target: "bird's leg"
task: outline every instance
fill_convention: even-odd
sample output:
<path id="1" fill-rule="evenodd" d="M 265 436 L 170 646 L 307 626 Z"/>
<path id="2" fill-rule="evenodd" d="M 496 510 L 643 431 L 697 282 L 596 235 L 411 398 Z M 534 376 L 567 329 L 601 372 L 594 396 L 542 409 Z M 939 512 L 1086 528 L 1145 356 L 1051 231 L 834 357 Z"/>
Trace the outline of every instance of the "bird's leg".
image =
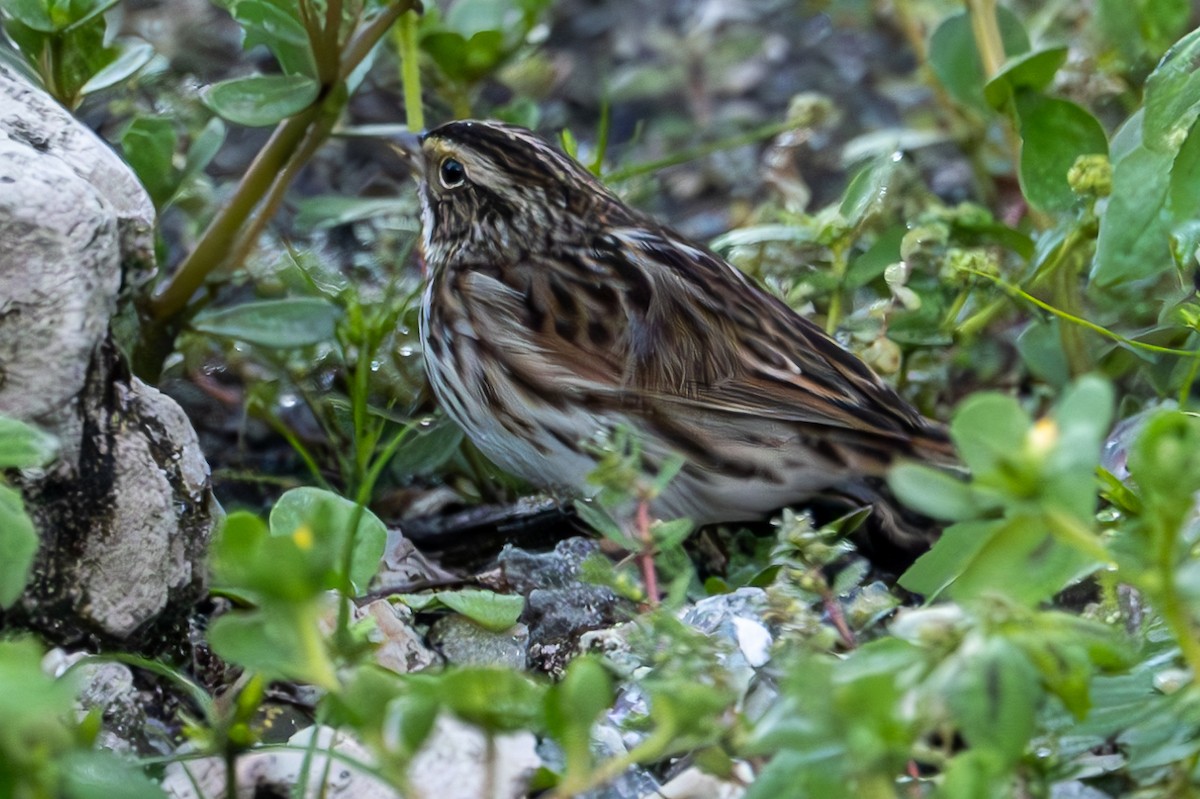
<path id="1" fill-rule="evenodd" d="M 642 496 L 637 503 L 634 520 L 635 536 L 642 546 L 636 556 L 642 575 L 648 603 L 652 607 L 657 607 L 659 603 L 659 596 L 657 576 L 654 561 L 654 544 L 650 530 L 649 500 Z"/>

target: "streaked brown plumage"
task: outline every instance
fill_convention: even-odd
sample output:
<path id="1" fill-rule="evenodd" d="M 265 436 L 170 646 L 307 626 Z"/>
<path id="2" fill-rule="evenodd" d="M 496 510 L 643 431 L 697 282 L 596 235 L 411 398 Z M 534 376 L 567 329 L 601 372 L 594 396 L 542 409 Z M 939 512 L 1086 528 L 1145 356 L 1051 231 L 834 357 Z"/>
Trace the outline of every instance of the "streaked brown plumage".
<path id="1" fill-rule="evenodd" d="M 580 444 L 622 423 L 640 433 L 650 470 L 671 453 L 683 455 L 687 464 L 651 509 L 659 517 L 687 516 L 699 523 L 757 519 L 779 508 L 826 492 L 882 505 L 873 482 L 899 456 L 941 463 L 953 457 L 944 429 L 922 416 L 857 358 L 711 251 L 625 205 L 582 166 L 525 129 L 492 122 L 456 121 L 423 136 L 423 252 L 431 277 L 423 302 L 421 332 L 429 378 L 441 405 L 486 455 L 503 467 L 537 484 L 582 490 L 594 460 Z"/>

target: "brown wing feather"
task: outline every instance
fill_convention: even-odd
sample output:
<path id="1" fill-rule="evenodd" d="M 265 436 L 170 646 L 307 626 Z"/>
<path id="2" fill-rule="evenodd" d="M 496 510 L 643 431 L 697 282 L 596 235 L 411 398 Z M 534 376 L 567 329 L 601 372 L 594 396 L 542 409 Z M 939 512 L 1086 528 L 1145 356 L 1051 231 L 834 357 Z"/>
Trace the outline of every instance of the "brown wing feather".
<path id="1" fill-rule="evenodd" d="M 488 308 L 475 323 L 484 337 L 508 353 L 509 369 L 517 377 L 543 384 L 548 397 L 612 406 L 630 413 L 734 417 L 797 425 L 806 439 L 819 435 L 849 448 L 842 455 L 851 462 L 855 447 L 863 453 L 859 460 L 877 461 L 894 452 L 947 462 L 953 459 L 944 428 L 924 418 L 850 352 L 711 252 L 661 230 L 641 227 L 615 231 L 585 253 L 566 253 L 553 265 L 533 258 L 520 269 L 462 271 L 466 281 L 457 288 L 472 298 L 467 307 Z M 626 259 L 635 251 L 640 263 L 634 269 Z"/>
<path id="2" fill-rule="evenodd" d="M 674 308 L 651 302 L 645 317 L 634 326 L 633 334 L 658 333 L 658 339 L 634 341 L 626 353 L 626 387 L 669 404 L 843 430 L 856 434 L 848 438 L 876 437 L 940 461 L 953 455 L 943 428 L 923 417 L 863 363 L 820 330 L 707 249 L 695 246 L 661 228 L 650 235 L 641 227 L 634 236 L 617 236 L 618 245 L 637 248 L 658 297 L 688 296 L 690 300 Z M 690 375 L 691 381 L 681 388 L 679 375 Z M 676 262 L 682 254 L 689 258 L 687 265 Z"/>

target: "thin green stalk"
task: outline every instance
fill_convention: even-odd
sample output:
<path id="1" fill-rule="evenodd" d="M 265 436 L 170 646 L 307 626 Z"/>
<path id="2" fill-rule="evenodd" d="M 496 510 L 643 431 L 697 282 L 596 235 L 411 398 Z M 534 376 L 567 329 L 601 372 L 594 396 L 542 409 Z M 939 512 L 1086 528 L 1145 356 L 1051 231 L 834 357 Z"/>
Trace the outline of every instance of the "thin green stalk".
<path id="1" fill-rule="evenodd" d="M 614 780 L 632 765 L 657 759 L 666 749 L 675 735 L 675 731 L 671 725 L 663 724 L 656 728 L 637 746 L 623 755 L 615 757 L 601 764 L 585 779 L 575 784 L 562 784 L 549 794 L 545 799 L 566 799 L 602 786 Z"/>
<path id="2" fill-rule="evenodd" d="M 962 271 L 988 279 L 1014 297 L 1022 299 L 1059 318 L 1129 347 L 1145 351 L 1193 359 L 1200 359 L 1200 350 L 1192 351 L 1160 346 L 1134 340 L 1085 319 L 1066 312 L 1032 295 L 1020 288 L 994 275 L 974 269 L 965 269 Z"/>
<path id="3" fill-rule="evenodd" d="M 670 156 L 617 169 L 603 175 L 606 182 L 620 182 L 640 175 L 653 173 L 665 168 L 682 164 L 713 153 L 753 143 L 789 130 L 796 128 L 797 124 L 789 119 L 760 127 L 742 134 L 680 150 Z"/>
<path id="4" fill-rule="evenodd" d="M 1164 622 L 1172 633 L 1191 672 L 1192 684 L 1200 683 L 1200 638 L 1197 634 L 1197 626 L 1189 616 L 1187 610 L 1178 593 L 1175 577 L 1174 537 L 1163 535 L 1165 541 L 1160 545 L 1156 560 L 1158 561 L 1158 585 L 1153 593 L 1158 597 L 1158 608 Z"/>
<path id="5" fill-rule="evenodd" d="M 1002 39 L 997 22 L 996 12 L 997 0 L 966 0 L 974 37 L 984 70 L 985 79 L 989 79 L 999 71 L 1006 58 Z"/>
<path id="6" fill-rule="evenodd" d="M 236 767 L 237 754 L 233 747 L 227 745 L 223 754 L 225 773 L 225 797 L 234 797 L 238 796 L 237 786 Z"/>
<path id="7" fill-rule="evenodd" d="M 367 398 L 369 383 L 368 379 L 371 359 L 374 355 L 365 342 L 361 342 L 357 348 L 357 361 L 354 367 L 352 397 L 352 416 L 356 446 L 355 461 L 355 489 L 361 500 L 362 490 L 365 486 L 365 478 L 373 447 L 373 442 L 367 432 Z"/>
<path id="8" fill-rule="evenodd" d="M 1194 359 L 1188 370 L 1187 375 L 1182 383 L 1177 401 L 1181 407 L 1186 406 L 1187 402 L 1191 395 L 1192 388 L 1200 371 L 1200 359 Z"/>
<path id="9" fill-rule="evenodd" d="M 304 749 L 304 753 L 296 783 L 293 787 L 292 796 L 298 799 L 303 799 L 309 795 L 308 789 L 309 775 L 312 762 L 319 744 L 319 732 L 325 723 L 328 715 L 328 709 L 326 703 L 319 703 L 314 716 L 313 733 Z M 329 748 L 326 753 L 325 767 L 321 782 L 323 796 L 334 760 L 330 755 L 334 750 L 334 740 L 331 736 Z"/>
<path id="10" fill-rule="evenodd" d="M 356 540 L 362 517 L 376 482 L 383 469 L 390 461 L 398 448 L 411 431 L 411 427 L 406 425 L 393 438 L 384 449 L 380 451 L 357 488 L 355 498 L 356 506 L 349 523 L 349 529 L 345 546 L 341 555 L 341 574 L 348 587 Z M 351 610 L 351 594 L 347 590 L 340 598 L 336 631 L 339 647 L 347 651 L 351 643 L 349 633 Z"/>
<path id="11" fill-rule="evenodd" d="M 939 330 L 946 331 L 954 330 L 955 322 L 965 305 L 969 295 L 969 290 L 965 289 L 959 291 L 943 318 L 942 322 L 939 326 Z"/>
<path id="12" fill-rule="evenodd" d="M 336 120 L 336 114 L 326 114 L 320 122 L 309 127 L 304 137 L 284 167 L 275 177 L 258 206 L 257 210 L 239 233 L 229 250 L 225 261 L 230 264 L 240 264 L 247 258 L 258 242 L 258 238 L 265 226 L 275 215 L 282 203 L 290 184 L 328 137 Z"/>
<path id="13" fill-rule="evenodd" d="M 265 413 L 264 418 L 271 427 L 280 435 L 284 437 L 287 442 L 301 458 L 320 487 L 326 490 L 333 491 L 332 487 L 321 472 L 318 464 L 315 458 L 308 449 L 289 427 L 281 422 L 272 413 Z"/>
<path id="14" fill-rule="evenodd" d="M 1114 565 L 1114 560 L 1097 535 L 1073 516 L 1058 510 L 1045 510 L 1043 517 L 1053 535 L 1068 545 L 1095 560 L 1106 565 Z"/>
<path id="15" fill-rule="evenodd" d="M 1081 311 L 1082 299 L 1080 295 L 1078 275 L 1079 257 L 1071 257 L 1072 268 L 1057 269 L 1053 277 L 1053 294 L 1056 305 L 1066 312 L 1076 316 Z M 1069 373 L 1073 378 L 1086 373 L 1092 369 L 1092 362 L 1083 337 L 1083 332 L 1079 327 L 1072 325 L 1059 325 L 1060 341 L 1067 363 Z"/>
<path id="16" fill-rule="evenodd" d="M 409 130 L 416 131 L 423 130 L 425 126 L 422 101 L 419 62 L 419 50 L 417 36 L 418 16 L 416 12 L 411 10 L 402 14 L 394 31 L 395 42 L 400 60 L 405 116 Z"/>
<path id="17" fill-rule="evenodd" d="M 841 318 L 845 292 L 844 283 L 845 277 L 848 267 L 848 260 L 846 256 L 846 242 L 840 241 L 831 246 L 831 271 L 835 281 L 835 287 L 831 297 L 825 328 L 826 332 L 831 335 L 836 332 Z"/>

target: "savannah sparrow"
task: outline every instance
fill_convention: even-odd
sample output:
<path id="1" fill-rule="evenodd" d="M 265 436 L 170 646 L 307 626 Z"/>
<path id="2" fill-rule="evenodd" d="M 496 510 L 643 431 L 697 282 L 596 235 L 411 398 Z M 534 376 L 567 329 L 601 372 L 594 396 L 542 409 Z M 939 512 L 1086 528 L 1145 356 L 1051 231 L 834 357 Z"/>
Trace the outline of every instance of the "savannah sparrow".
<path id="1" fill-rule="evenodd" d="M 535 484 L 583 491 L 596 459 L 586 444 L 624 424 L 641 436 L 645 470 L 652 474 L 672 454 L 685 458 L 683 469 L 649 508 L 659 518 L 689 517 L 698 524 L 758 519 L 782 507 L 823 494 L 874 507 L 883 519 L 899 519 L 878 491 L 879 478 L 897 456 L 948 463 L 952 453 L 943 427 L 924 418 L 860 360 L 716 254 L 626 205 L 579 164 L 524 128 L 493 122 L 455 121 L 421 137 L 423 252 L 431 277 L 422 301 L 421 336 L 429 379 L 443 408 L 491 460 Z"/>

